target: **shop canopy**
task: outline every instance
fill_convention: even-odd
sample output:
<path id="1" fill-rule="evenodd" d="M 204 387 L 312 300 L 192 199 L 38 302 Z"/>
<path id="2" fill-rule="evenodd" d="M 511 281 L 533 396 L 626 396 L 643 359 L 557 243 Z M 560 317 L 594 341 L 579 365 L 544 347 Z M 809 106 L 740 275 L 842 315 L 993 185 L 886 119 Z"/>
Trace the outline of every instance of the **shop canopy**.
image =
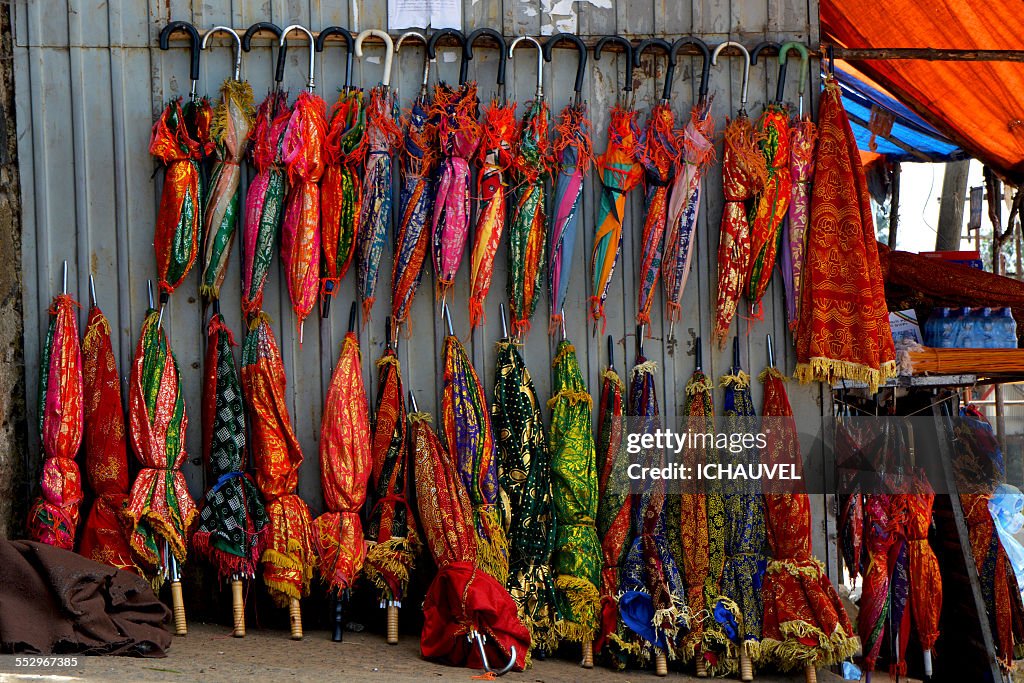
<path id="1" fill-rule="evenodd" d="M 858 61 L 856 66 L 969 153 L 1016 183 L 1024 180 L 1024 70 L 1020 62 L 994 61 L 877 60 Z M 1024 14 L 1017 0 L 991 0 L 987 2 L 892 0 L 883 3 L 858 0 L 821 0 L 820 13 L 823 41 L 847 48 L 927 48 L 961 50 L 1020 50 L 1024 27 Z"/>

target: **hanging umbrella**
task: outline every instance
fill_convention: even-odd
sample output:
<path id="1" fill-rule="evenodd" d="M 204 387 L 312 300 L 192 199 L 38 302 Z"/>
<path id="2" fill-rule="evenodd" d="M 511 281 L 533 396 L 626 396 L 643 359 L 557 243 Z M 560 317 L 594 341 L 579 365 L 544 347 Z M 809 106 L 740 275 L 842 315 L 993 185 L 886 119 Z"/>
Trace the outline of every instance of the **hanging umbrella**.
<path id="1" fill-rule="evenodd" d="M 889 558 L 892 549 L 897 540 L 891 520 L 891 496 L 887 494 L 874 494 L 865 497 L 864 506 L 865 533 L 864 538 L 866 558 L 863 576 L 862 591 L 857 622 L 863 650 L 862 669 L 869 674 L 873 671 L 880 653 L 891 607 L 891 578 Z"/>
<path id="2" fill-rule="evenodd" d="M 267 544 L 261 558 L 264 582 L 273 600 L 280 606 L 289 605 L 292 639 L 302 639 L 300 598 L 308 594 L 315 564 L 312 523 L 307 505 L 295 492 L 298 481 L 298 471 L 303 459 L 301 448 L 293 429 L 287 407 L 285 374 L 279 349 L 265 313 L 253 318 L 243 344 L 241 377 L 250 420 L 253 456 L 256 472 L 256 482 L 265 501 L 269 522 Z"/>
<path id="3" fill-rule="evenodd" d="M 221 100 L 213 111 L 211 129 L 211 138 L 215 146 L 213 167 L 203 220 L 203 272 L 201 278 L 200 295 L 206 298 L 219 298 L 219 292 L 224 280 L 238 222 L 241 167 L 254 117 L 254 99 L 251 85 L 240 79 L 241 57 L 241 39 L 233 29 L 225 26 L 215 26 L 203 36 L 202 49 L 206 49 L 210 37 L 219 31 L 228 32 L 235 44 L 234 72 L 231 78 L 225 80 L 221 87 Z"/>
<path id="4" fill-rule="evenodd" d="M 842 421 L 837 420 L 835 428 L 836 461 L 841 493 L 838 497 L 839 508 L 838 531 L 840 549 L 846 569 L 852 580 L 856 580 L 861 568 L 861 562 L 863 551 L 863 524 L 864 520 L 863 503 L 859 485 L 853 473 L 859 469 L 860 451 L 847 425 Z"/>
<path id="5" fill-rule="evenodd" d="M 279 68 L 272 88 L 257 110 L 249 138 L 249 154 L 257 173 L 250 181 L 246 198 L 242 240 L 242 310 L 247 318 L 256 315 L 262 308 L 264 288 L 273 259 L 273 252 L 278 241 L 286 192 L 286 174 L 282 157 L 282 143 L 289 119 L 286 93 L 281 92 L 280 87 L 284 72 L 284 56 L 288 48 L 286 43 L 280 46 L 277 61 Z M 268 22 L 259 22 L 248 29 L 242 39 L 242 49 L 249 52 L 253 35 L 264 30 L 271 32 L 279 39 L 282 34 L 281 28 Z"/>
<path id="6" fill-rule="evenodd" d="M 763 661 L 772 661 L 783 670 L 804 667 L 808 681 L 816 680 L 815 668 L 837 663 L 852 656 L 859 645 L 845 610 L 821 563 L 812 555 L 810 501 L 807 493 L 795 488 L 764 494 L 765 522 L 771 555 L 762 590 L 764 613 L 761 655 Z M 789 464 L 795 466 L 795 476 L 803 477 L 802 460 L 796 425 L 784 384 L 787 378 L 775 367 L 771 335 L 767 336 L 768 366 L 759 377 L 764 387 L 762 415 L 767 444 L 765 451 L 766 465 Z"/>
<path id="7" fill-rule="evenodd" d="M 798 320 L 805 249 L 805 236 L 809 220 L 810 187 L 814 172 L 814 154 L 817 137 L 817 128 L 809 115 L 805 115 L 803 109 L 804 92 L 807 79 L 802 76 L 799 82 L 799 105 L 796 119 L 790 123 L 790 155 L 789 164 L 791 181 L 791 199 L 788 211 L 788 233 L 782 234 L 783 258 L 789 260 L 789 267 L 783 269 L 786 292 L 787 313 L 790 329 L 795 331 Z M 808 71 L 808 57 L 801 53 L 801 75 Z"/>
<path id="8" fill-rule="evenodd" d="M 668 60 L 663 91 L 660 101 L 652 109 L 646 127 L 640 139 L 638 150 L 638 160 L 644 171 L 644 183 L 646 188 L 645 207 L 645 217 L 641 240 L 641 252 L 637 306 L 637 323 L 648 327 L 651 322 L 650 315 L 662 266 L 664 239 L 668 217 L 668 205 L 670 185 L 677 172 L 676 167 L 680 152 L 676 147 L 676 138 L 674 114 L 669 103 L 675 67 L 671 44 L 662 39 L 651 38 L 641 41 L 634 53 L 633 68 L 639 68 L 643 51 L 650 46 L 662 48 L 666 53 Z"/>
<path id="9" fill-rule="evenodd" d="M 220 581 L 231 581 L 234 606 L 235 636 L 245 636 L 244 609 L 242 598 L 242 578 L 255 578 L 256 568 L 266 544 L 267 511 L 253 479 L 244 470 L 246 463 L 246 428 L 242 391 L 232 349 L 235 342 L 215 300 L 214 313 L 209 321 L 203 392 L 203 437 L 204 459 L 215 483 L 206 493 L 204 506 L 200 513 L 198 526 L 192 537 L 192 546 L 214 566 Z"/>
<path id="10" fill-rule="evenodd" d="M 679 525 L 685 550 L 682 556 L 682 566 L 691 627 L 680 641 L 681 658 L 685 661 L 694 660 L 698 677 L 707 676 L 707 661 L 703 653 L 704 625 L 709 616 L 709 607 L 720 593 L 725 554 L 725 538 L 721 531 L 725 525 L 723 501 L 719 491 L 712 482 L 701 481 L 689 495 L 681 495 Z M 694 341 L 696 355 L 695 370 L 686 384 L 684 410 L 687 432 L 704 434 L 715 433 L 713 395 L 713 384 L 702 368 L 702 340 L 698 337 Z M 712 444 L 685 450 L 683 456 L 685 465 L 693 473 L 698 466 L 717 462 L 717 453 Z"/>
<path id="11" fill-rule="evenodd" d="M 595 236 L 591 264 L 592 291 L 591 302 L 591 316 L 595 323 L 605 320 L 604 305 L 614 268 L 621 249 L 622 228 L 627 194 L 640 182 L 643 170 L 635 161 L 639 140 L 639 134 L 633 103 L 632 87 L 633 45 L 626 39 L 618 35 L 602 37 L 595 46 L 595 60 L 599 60 L 601 50 L 606 43 L 613 42 L 621 43 L 625 47 L 627 72 L 620 100 L 612 110 L 608 130 L 608 145 L 604 154 L 596 159 L 597 168 L 601 171 L 602 191 L 595 224 Z"/>
<path id="12" fill-rule="evenodd" d="M 198 32 L 192 24 L 176 20 L 164 27 L 158 37 L 161 50 L 169 49 L 170 36 L 181 30 L 189 36 L 191 60 L 190 67 L 191 90 L 185 105 L 177 98 L 168 103 L 152 128 L 149 152 L 165 166 L 165 172 L 154 237 L 154 245 L 161 297 L 171 294 L 182 282 L 195 263 L 199 249 L 199 237 L 205 203 L 205 192 L 201 164 L 213 150 L 214 144 L 210 137 L 212 109 L 208 99 L 197 96 L 201 45 Z"/>
<path id="13" fill-rule="evenodd" d="M 497 343 L 494 400 L 492 404 L 492 419 L 498 454 L 499 482 L 503 493 L 508 496 L 511 515 L 508 523 L 509 565 L 508 589 L 516 603 L 520 620 L 530 632 L 532 648 L 552 654 L 557 647 L 556 618 L 550 564 L 555 542 L 556 525 L 552 507 L 551 464 L 539 401 L 533 381 L 515 341 L 507 334 L 504 306 L 501 306 L 504 337 Z"/>
<path id="14" fill-rule="evenodd" d="M 278 45 L 284 45 L 290 32 L 296 29 L 306 34 L 309 40 L 309 67 L 306 91 L 299 94 L 293 106 L 281 145 L 282 158 L 287 168 L 290 188 L 285 202 L 281 238 L 281 253 L 290 300 L 297 319 L 300 346 L 303 338 L 303 323 L 315 304 L 319 289 L 321 239 L 320 190 L 318 184 L 324 169 L 324 145 L 326 134 L 326 105 L 323 99 L 314 94 L 315 39 L 309 31 L 300 25 L 285 27 Z M 279 51 L 279 62 L 283 52 Z"/>
<path id="15" fill-rule="evenodd" d="M 408 497 L 410 475 L 405 400 L 396 346 L 393 342 L 390 317 L 387 321 L 387 343 L 384 353 L 377 361 L 378 383 L 372 441 L 371 487 L 374 493 L 374 501 L 369 516 L 366 537 L 371 543 L 367 553 L 364 572 L 379 593 L 381 605 L 387 609 L 388 642 L 393 644 L 398 642 L 398 610 L 406 594 L 411 572 L 420 548 L 420 542 Z"/>
<path id="16" fill-rule="evenodd" d="M 411 305 L 420 283 L 431 242 L 427 225 L 432 212 L 434 179 L 433 173 L 436 162 L 436 127 L 428 123 L 432 104 L 427 84 L 432 60 L 425 54 L 423 77 L 419 93 L 403 120 L 404 134 L 401 161 L 402 178 L 399 213 L 399 228 L 396 236 L 392 277 L 392 316 L 397 327 L 409 322 Z M 403 41 L 410 36 L 416 37 L 426 43 L 425 37 L 418 32 L 410 31 L 400 37 L 395 50 L 396 57 Z"/>
<path id="17" fill-rule="evenodd" d="M 372 463 L 368 406 L 361 370 L 361 356 L 358 340 L 354 332 L 357 307 L 353 302 L 349 323 L 349 330 L 344 339 L 338 361 L 333 371 L 321 422 L 320 447 L 321 484 L 327 511 L 314 520 L 314 546 L 321 576 L 333 596 L 341 603 L 346 599 L 362 567 L 366 551 L 363 538 L 361 514 L 365 502 Z M 335 641 L 341 641 L 341 609 L 336 606 Z"/>
<path id="18" fill-rule="evenodd" d="M 483 387 L 463 346 L 453 332 L 447 305 L 443 303 L 442 308 L 449 329 L 444 341 L 444 380 L 442 398 L 443 435 L 447 448 L 453 455 L 473 509 L 473 519 L 477 535 L 477 559 L 480 567 L 495 578 L 503 585 L 507 584 L 509 568 L 508 544 L 500 507 L 494 435 Z"/>
<path id="19" fill-rule="evenodd" d="M 463 48 L 464 56 L 461 64 L 458 88 L 440 82 L 435 89 L 431 117 L 436 122 L 438 141 L 442 158 L 438 174 L 431 224 L 433 264 L 438 281 L 438 295 L 443 299 L 452 287 L 464 254 L 470 219 L 470 172 L 469 161 L 475 154 L 480 141 L 479 110 L 476 83 L 465 83 L 469 61 L 465 56 L 465 37 L 459 30 L 443 29 L 434 33 L 429 40 L 427 52 L 430 59 L 435 59 L 437 40 L 447 35 L 454 36 Z"/>
<path id="20" fill-rule="evenodd" d="M 625 639 L 624 625 L 619 617 L 618 602 L 620 571 L 632 542 L 631 519 L 633 498 L 630 492 L 630 482 L 627 471 L 631 459 L 623 449 L 624 413 L 623 398 L 624 384 L 614 367 L 614 339 L 608 335 L 609 366 L 603 373 L 598 418 L 597 465 L 599 469 L 597 529 L 601 539 L 602 559 L 600 593 L 601 605 L 598 631 L 594 644 L 594 651 L 606 652 L 614 667 L 620 669 L 626 668 L 628 654 L 638 654 L 639 649 Z"/>
<path id="21" fill-rule="evenodd" d="M 662 479 L 644 479 L 639 492 L 633 493 L 631 526 L 633 539 L 622 570 L 619 604 L 621 618 L 633 633 L 633 641 L 639 646 L 641 660 L 647 660 L 654 656 L 656 673 L 661 677 L 667 674 L 666 655 L 676 657 L 675 641 L 680 629 L 688 626 L 685 611 L 685 589 L 670 539 L 670 526 L 678 528 L 678 523 L 668 524 L 666 518 L 666 493 Z M 642 342 L 644 334 L 642 327 L 638 325 L 636 335 L 637 345 L 636 360 L 630 374 L 628 414 L 636 421 L 636 428 L 652 434 L 660 428 L 660 414 L 655 385 L 656 364 L 644 356 Z M 658 449 L 650 449 L 640 455 L 641 461 L 645 467 L 659 468 L 664 466 L 664 452 Z"/>
<path id="22" fill-rule="evenodd" d="M 96 303 L 93 282 L 90 275 L 91 304 L 87 326 L 81 349 L 83 362 L 85 467 L 88 480 L 95 495 L 95 499 L 84 526 L 79 548 L 79 553 L 90 559 L 130 571 L 137 572 L 127 539 L 129 531 L 121 511 L 127 499 L 130 488 L 125 422 L 120 379 L 111 343 L 109 322 Z"/>
<path id="23" fill-rule="evenodd" d="M 362 191 L 360 167 L 363 161 L 365 125 L 362 91 L 351 86 L 354 38 L 348 30 L 338 26 L 332 26 L 319 32 L 316 41 L 316 52 L 323 52 L 327 38 L 338 35 L 346 42 L 346 65 L 344 85 L 330 111 L 324 143 L 324 169 L 320 184 L 321 200 L 321 236 L 322 253 L 321 281 L 322 317 L 328 317 L 331 301 L 350 266 L 356 243 L 356 228 L 359 215 Z"/>
<path id="24" fill-rule="evenodd" d="M 750 227 L 747 217 L 746 202 L 762 189 L 767 177 L 765 160 L 758 147 L 761 138 L 746 115 L 747 87 L 749 77 L 750 55 L 742 45 L 734 41 L 726 41 L 716 47 L 712 55 L 712 65 L 717 65 L 717 59 L 722 50 L 731 45 L 740 51 L 745 61 L 740 108 L 736 119 L 726 124 L 723 159 L 723 189 L 725 200 L 718 254 L 718 273 L 717 300 L 713 333 L 715 343 L 723 349 L 743 289 L 750 261 Z"/>
<path id="25" fill-rule="evenodd" d="M 131 526 L 129 540 L 137 565 L 157 585 L 170 577 L 176 635 L 187 634 L 180 580 L 180 564 L 186 560 L 188 534 L 198 514 L 180 469 L 187 457 L 185 446 L 188 420 L 180 384 L 180 372 L 166 333 L 162 326 L 161 313 L 153 308 L 151 294 L 150 306 L 142 326 L 129 380 L 129 430 L 132 448 L 142 466 L 133 483 L 124 512 Z"/>
<path id="26" fill-rule="evenodd" d="M 77 303 L 67 292 L 67 274 L 65 261 L 62 293 L 55 297 L 49 310 L 50 320 L 40 363 L 38 422 L 41 448 L 44 456 L 40 481 L 41 494 L 34 503 L 28 515 L 29 536 L 34 540 L 68 550 L 74 549 L 76 531 L 79 520 L 79 506 L 83 497 L 79 470 L 76 459 L 82 440 L 84 421 L 82 360 L 76 316 Z"/>
<path id="27" fill-rule="evenodd" d="M 549 173 L 549 114 L 543 91 L 543 53 L 541 44 L 530 36 L 515 38 L 509 47 L 508 57 L 512 57 L 516 45 L 525 40 L 534 44 L 538 51 L 537 65 L 538 75 L 534 101 L 529 104 L 519 126 L 516 149 L 513 161 L 516 183 L 513 193 L 514 205 L 509 225 L 508 274 L 507 286 L 513 329 L 517 335 L 529 330 L 531 318 L 534 312 L 540 291 L 544 263 L 546 211 L 545 181 Z"/>
<path id="28" fill-rule="evenodd" d="M 928 532 L 932 522 L 932 509 L 934 504 L 935 494 L 923 470 L 919 469 L 914 474 L 913 484 L 915 493 L 907 496 L 907 522 L 905 531 L 908 543 L 908 568 L 911 611 L 924 657 L 925 677 L 930 678 L 932 674 L 932 655 L 939 633 L 939 622 L 942 609 L 942 581 L 936 556 L 928 541 Z"/>
<path id="29" fill-rule="evenodd" d="M 724 511 L 725 560 L 719 597 L 709 605 L 716 623 L 706 629 L 705 642 L 711 641 L 713 657 L 708 668 L 712 674 L 736 669 L 738 656 L 741 681 L 753 680 L 753 660 L 758 658 L 762 629 L 763 607 L 761 587 L 767 563 L 765 555 L 766 539 L 763 497 L 754 481 L 747 487 L 739 480 L 729 485 L 731 490 L 723 495 Z M 723 412 L 728 433 L 755 433 L 756 421 L 750 391 L 750 378 L 740 367 L 739 337 L 734 337 L 733 364 L 730 372 L 721 378 L 721 386 L 725 389 Z M 758 450 L 751 448 L 731 455 L 735 461 L 748 466 L 759 463 Z"/>
<path id="30" fill-rule="evenodd" d="M 499 50 L 497 81 L 497 92 L 484 112 L 479 151 L 480 168 L 477 183 L 477 217 L 471 249 L 469 311 L 471 327 L 475 328 L 484 318 L 484 306 L 492 281 L 495 255 L 506 223 L 507 199 L 507 183 L 503 174 L 512 167 L 516 132 L 515 103 L 509 103 L 505 95 L 505 73 L 507 49 L 503 36 L 493 29 L 480 28 L 467 35 L 465 55 L 472 59 L 473 42 L 479 35 L 487 35 L 497 42 Z"/>
<path id="31" fill-rule="evenodd" d="M 672 183 L 668 207 L 668 220 L 665 231 L 662 267 L 670 339 L 674 339 L 674 327 L 681 317 L 681 304 L 692 261 L 702 193 L 702 177 L 714 160 L 714 120 L 711 116 L 708 98 L 708 78 L 710 66 L 710 53 L 706 44 L 697 37 L 679 38 L 673 45 L 669 59 L 676 59 L 679 50 L 686 45 L 695 45 L 703 57 L 701 80 L 698 100 L 691 110 L 690 118 L 676 142 L 677 149 L 681 151 L 681 165 Z"/>
<path id="32" fill-rule="evenodd" d="M 580 203 L 583 191 L 583 180 L 594 160 L 591 138 L 591 124 L 587 117 L 587 108 L 582 99 L 581 92 L 587 57 L 587 48 L 579 37 L 570 33 L 559 33 L 548 38 L 544 45 L 543 53 L 545 61 L 552 61 L 552 48 L 562 39 L 575 43 L 579 56 L 572 102 L 564 108 L 559 117 L 552 155 L 558 159 L 558 174 L 555 186 L 548 264 L 550 316 L 549 334 L 554 334 L 562 322 L 562 316 L 569 285 L 572 257 L 579 223 Z"/>
<path id="33" fill-rule="evenodd" d="M 431 428 L 431 415 L 417 411 L 415 400 L 410 392 L 410 442 L 415 454 L 416 496 L 424 536 L 438 569 L 423 603 L 424 625 L 421 634 L 421 652 L 424 658 L 439 660 L 450 665 L 480 668 L 500 674 L 512 669 L 523 671 L 530 644 L 530 634 L 518 620 L 515 604 L 504 587 L 489 573 L 478 570 L 478 536 L 475 530 L 474 513 L 454 457 L 441 443 Z M 489 661 L 509 661 L 503 669 L 492 669 Z"/>
<path id="34" fill-rule="evenodd" d="M 552 487 L 557 534 L 552 565 L 558 601 L 559 620 L 556 626 L 561 639 L 582 643 L 584 666 L 592 665 L 593 640 L 597 632 L 601 598 L 597 588 L 601 581 L 602 549 L 595 522 L 598 511 L 598 479 L 596 453 L 591 422 L 592 400 L 579 366 L 574 346 L 563 336 L 552 363 L 553 395 L 547 405 L 552 411 L 550 439 Z"/>

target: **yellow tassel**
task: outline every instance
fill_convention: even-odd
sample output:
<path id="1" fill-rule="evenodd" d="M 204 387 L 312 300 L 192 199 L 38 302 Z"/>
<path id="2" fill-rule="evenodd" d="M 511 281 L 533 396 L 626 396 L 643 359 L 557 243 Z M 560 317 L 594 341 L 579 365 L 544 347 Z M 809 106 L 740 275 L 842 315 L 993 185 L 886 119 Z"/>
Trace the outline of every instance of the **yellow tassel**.
<path id="1" fill-rule="evenodd" d="M 720 379 L 720 385 L 722 388 L 733 386 L 738 389 L 740 389 L 748 387 L 750 383 L 750 376 L 742 370 L 734 374 L 729 374 L 723 375 Z"/>
<path id="2" fill-rule="evenodd" d="M 631 371 L 633 378 L 635 379 L 645 374 L 654 374 L 657 369 L 657 363 L 651 359 L 634 366 Z"/>
<path id="3" fill-rule="evenodd" d="M 621 391 L 625 391 L 625 387 L 624 383 L 616 371 L 611 368 L 608 368 L 601 372 L 602 381 L 606 379 L 614 383 Z"/>
<path id="4" fill-rule="evenodd" d="M 758 380 L 763 383 L 770 377 L 777 379 L 783 382 L 787 382 L 789 378 L 775 367 L 767 367 L 758 375 Z"/>
<path id="5" fill-rule="evenodd" d="M 713 391 L 714 386 L 711 380 L 705 377 L 704 379 L 688 383 L 686 387 L 686 392 L 689 396 L 693 396 L 699 393 Z"/>
<path id="6" fill-rule="evenodd" d="M 567 344 L 562 346 L 560 350 L 552 362 L 552 366 L 557 365 L 565 357 L 571 354 L 575 354 L 575 347 L 571 344 Z"/>
<path id="7" fill-rule="evenodd" d="M 592 405 L 592 399 L 589 393 L 585 392 L 577 391 L 562 390 L 555 394 L 552 398 L 547 401 L 547 406 L 549 409 L 554 408 L 558 401 L 563 399 L 571 404 L 576 403 L 585 403 L 589 406 Z"/>
<path id="8" fill-rule="evenodd" d="M 399 360 L 396 356 L 386 355 L 388 356 L 383 356 L 378 359 L 375 364 L 378 369 L 380 369 L 388 365 L 394 366 L 396 372 L 400 372 L 400 364 Z"/>
<path id="9" fill-rule="evenodd" d="M 432 423 L 432 414 L 425 412 L 413 412 L 408 414 L 407 419 L 411 422 L 421 422 Z"/>
<path id="10" fill-rule="evenodd" d="M 363 570 L 366 577 L 372 584 L 376 586 L 383 600 L 389 601 L 401 599 L 401 596 L 392 595 L 391 590 L 383 575 L 378 568 L 383 568 L 398 577 L 403 595 L 408 584 L 410 571 L 413 565 L 416 552 L 416 543 L 406 538 L 392 538 L 385 542 L 373 544 L 368 550 Z"/>
<path id="11" fill-rule="evenodd" d="M 563 595 L 569 606 L 571 612 L 576 621 L 560 619 L 556 622 L 556 629 L 561 639 L 576 642 L 581 642 L 593 640 L 597 627 L 597 615 L 600 608 L 600 595 L 596 587 L 586 579 L 566 574 L 561 574 L 556 577 L 555 586 L 557 591 Z"/>

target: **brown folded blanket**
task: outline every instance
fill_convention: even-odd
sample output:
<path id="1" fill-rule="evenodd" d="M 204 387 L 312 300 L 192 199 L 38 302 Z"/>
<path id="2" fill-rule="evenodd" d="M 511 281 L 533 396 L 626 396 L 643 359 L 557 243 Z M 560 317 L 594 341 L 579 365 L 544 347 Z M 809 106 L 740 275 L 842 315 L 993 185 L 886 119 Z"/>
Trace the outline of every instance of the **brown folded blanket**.
<path id="1" fill-rule="evenodd" d="M 75 553 L 34 542 L 0 540 L 0 653 L 69 654 L 74 653 L 91 655 L 110 654 L 162 657 L 172 640 L 167 628 L 170 614 L 166 606 L 157 599 L 148 583 L 134 574 L 91 561 Z"/>

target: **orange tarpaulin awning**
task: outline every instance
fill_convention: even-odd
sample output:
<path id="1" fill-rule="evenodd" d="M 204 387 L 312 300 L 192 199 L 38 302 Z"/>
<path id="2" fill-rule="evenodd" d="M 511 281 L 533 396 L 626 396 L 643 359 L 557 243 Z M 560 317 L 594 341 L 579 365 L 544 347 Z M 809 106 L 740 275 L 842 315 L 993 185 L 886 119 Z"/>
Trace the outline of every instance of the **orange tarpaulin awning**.
<path id="1" fill-rule="evenodd" d="M 1008 62 L 897 60 L 858 61 L 856 65 L 962 147 L 1012 181 L 1024 181 L 1024 64 Z M 1020 3 L 1000 0 L 978 3 L 944 0 L 923 3 L 918 0 L 889 0 L 881 4 L 859 0 L 821 0 L 820 12 L 823 41 L 849 48 L 911 48 L 1021 50 L 1024 18 Z"/>

